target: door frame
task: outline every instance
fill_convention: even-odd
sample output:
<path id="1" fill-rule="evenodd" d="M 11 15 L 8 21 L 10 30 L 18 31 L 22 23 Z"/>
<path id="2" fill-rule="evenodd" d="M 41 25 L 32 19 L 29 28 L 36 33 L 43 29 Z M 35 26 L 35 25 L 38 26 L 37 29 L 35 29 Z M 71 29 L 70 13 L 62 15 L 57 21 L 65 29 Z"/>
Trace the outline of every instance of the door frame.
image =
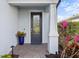
<path id="1" fill-rule="evenodd" d="M 36 14 L 41 14 L 40 27 L 41 25 L 40 29 L 41 41 L 41 45 L 43 40 L 42 39 L 42 26 L 43 14 L 42 12 L 30 12 L 30 16 L 31 22 L 30 20 L 31 26 L 32 29 L 32 24 L 33 22 L 31 14 L 33 13 Z M 31 37 L 31 41 L 32 39 L 32 33 L 30 29 Z M 30 43 L 31 43 L 31 42 L 30 41 Z"/>

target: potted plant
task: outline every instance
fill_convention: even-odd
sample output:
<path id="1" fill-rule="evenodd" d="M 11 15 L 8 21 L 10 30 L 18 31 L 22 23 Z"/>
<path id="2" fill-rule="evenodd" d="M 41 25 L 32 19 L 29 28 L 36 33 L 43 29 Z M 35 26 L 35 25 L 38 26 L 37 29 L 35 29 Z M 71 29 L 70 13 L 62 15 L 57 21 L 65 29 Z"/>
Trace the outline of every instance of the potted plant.
<path id="1" fill-rule="evenodd" d="M 24 43 L 24 38 L 26 34 L 26 33 L 19 31 L 17 33 L 18 41 L 19 45 L 23 45 Z"/>

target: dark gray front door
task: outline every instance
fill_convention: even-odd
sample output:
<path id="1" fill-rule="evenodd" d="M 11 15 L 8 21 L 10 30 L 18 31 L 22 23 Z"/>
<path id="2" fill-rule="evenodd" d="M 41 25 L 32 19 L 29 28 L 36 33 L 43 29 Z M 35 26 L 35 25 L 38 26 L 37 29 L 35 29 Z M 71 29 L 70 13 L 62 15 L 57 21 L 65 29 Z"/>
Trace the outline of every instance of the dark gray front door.
<path id="1" fill-rule="evenodd" d="M 40 12 L 32 12 L 31 15 L 31 44 L 41 44 L 42 42 L 42 13 Z"/>

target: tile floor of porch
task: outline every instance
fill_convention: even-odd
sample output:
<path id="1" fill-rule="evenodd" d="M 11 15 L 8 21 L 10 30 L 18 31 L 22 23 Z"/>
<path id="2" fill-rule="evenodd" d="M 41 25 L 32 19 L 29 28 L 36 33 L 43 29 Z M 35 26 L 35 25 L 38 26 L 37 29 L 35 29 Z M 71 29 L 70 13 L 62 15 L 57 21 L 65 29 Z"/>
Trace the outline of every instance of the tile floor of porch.
<path id="1" fill-rule="evenodd" d="M 47 44 L 34 45 L 29 44 L 26 44 L 22 45 L 17 45 L 14 49 L 14 54 L 20 55 L 19 56 L 19 58 L 45 58 L 45 55 L 48 54 L 47 49 Z"/>

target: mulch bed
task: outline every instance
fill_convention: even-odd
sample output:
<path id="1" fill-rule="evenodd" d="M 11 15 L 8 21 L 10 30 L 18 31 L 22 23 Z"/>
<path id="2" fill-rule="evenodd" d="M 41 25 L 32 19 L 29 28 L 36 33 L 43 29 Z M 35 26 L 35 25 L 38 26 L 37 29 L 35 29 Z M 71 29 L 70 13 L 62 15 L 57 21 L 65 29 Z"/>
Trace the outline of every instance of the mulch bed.
<path id="1" fill-rule="evenodd" d="M 19 55 L 14 55 L 16 54 L 12 55 L 12 58 L 19 58 Z"/>
<path id="2" fill-rule="evenodd" d="M 45 55 L 47 59 L 48 58 L 60 58 L 60 55 L 59 54 L 55 55 L 57 54 L 48 54 L 50 55 Z"/>
<path id="3" fill-rule="evenodd" d="M 79 58 L 79 47 L 78 49 L 75 45 L 73 48 L 69 48 L 67 47 L 62 50 L 61 49 L 63 48 L 60 48 L 58 53 L 54 54 L 47 54 L 45 55 L 47 59 L 48 58 Z"/>

